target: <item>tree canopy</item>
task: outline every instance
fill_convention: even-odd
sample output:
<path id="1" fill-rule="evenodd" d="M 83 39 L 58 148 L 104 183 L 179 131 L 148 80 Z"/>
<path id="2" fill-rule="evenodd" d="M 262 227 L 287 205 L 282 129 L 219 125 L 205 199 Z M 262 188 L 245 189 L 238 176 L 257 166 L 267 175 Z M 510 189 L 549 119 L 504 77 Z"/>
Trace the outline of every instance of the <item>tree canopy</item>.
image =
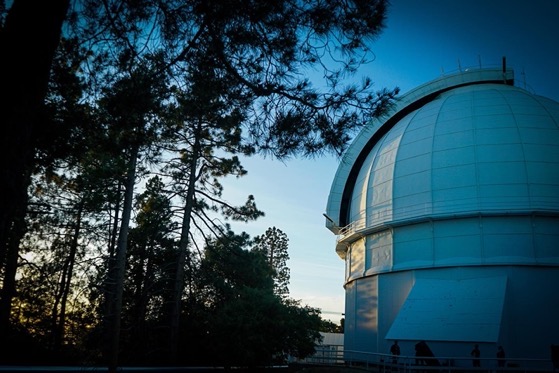
<path id="1" fill-rule="evenodd" d="M 18 0 L 2 2 L 0 13 L 0 86 L 4 99 L 0 101 L 0 174 L 3 181 L 0 192 L 0 334 L 40 344 L 51 358 L 108 364 L 112 372 L 121 363 L 186 363 L 223 356 L 222 364 L 253 365 L 311 353 L 320 325 L 319 312 L 288 297 L 287 236 L 274 227 L 252 242 L 245 234 L 230 232 L 228 220 L 251 222 L 263 215 L 251 190 L 244 202 L 224 200 L 222 178 L 246 175 L 239 157 L 265 154 L 280 158 L 342 153 L 356 131 L 388 110 L 399 89 L 374 89 L 371 78 L 355 83 L 348 79 L 373 56 L 369 46 L 384 28 L 386 0 L 277 1 L 259 0 L 194 1 L 174 0 L 54 0 L 46 2 Z M 193 337 L 202 339 L 199 353 L 178 354 Z M 17 360 L 17 354 L 7 354 L 7 359 Z"/>

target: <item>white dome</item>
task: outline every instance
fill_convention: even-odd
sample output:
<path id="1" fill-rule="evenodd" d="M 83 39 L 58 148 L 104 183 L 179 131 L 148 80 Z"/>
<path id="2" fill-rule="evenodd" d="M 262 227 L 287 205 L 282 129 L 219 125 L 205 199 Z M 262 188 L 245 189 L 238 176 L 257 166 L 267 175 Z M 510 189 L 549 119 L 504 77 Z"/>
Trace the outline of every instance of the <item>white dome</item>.
<path id="1" fill-rule="evenodd" d="M 441 78 L 419 87 L 400 98 L 389 116 L 362 129 L 344 156 L 332 184 L 326 211 L 326 224 L 337 236 L 336 251 L 345 262 L 345 350 L 386 353 L 392 340 L 400 340 L 402 349 L 412 350 L 418 340 L 427 340 L 438 356 L 461 356 L 473 342 L 485 350 L 503 344 L 509 357 L 547 358 L 547 346 L 558 343 L 559 327 L 555 317 L 559 302 L 554 285 L 559 283 L 559 104 L 514 86 L 512 70 L 488 70 L 471 71 Z M 455 364 L 468 364 L 470 360 L 458 359 Z"/>
<path id="2" fill-rule="evenodd" d="M 483 84 L 457 88 L 443 93 L 424 106 L 408 114 L 377 142 L 363 163 L 353 189 L 349 220 L 356 221 L 366 217 L 368 226 L 395 220 L 407 219 L 425 215 L 454 214 L 491 211 L 514 212 L 520 210 L 559 210 L 559 104 L 533 95 L 521 89 L 501 84 Z"/>
<path id="3" fill-rule="evenodd" d="M 494 212 L 559 211 L 559 103 L 508 84 L 498 83 L 489 78 L 479 80 L 479 75 L 469 78 L 463 74 L 457 83 L 456 77 L 444 78 L 421 87 L 405 97 L 396 112 L 384 122 L 363 131 L 349 150 L 334 180 L 326 213 L 339 228 L 352 223 L 357 227 L 374 227 L 390 222 L 437 215 Z"/>

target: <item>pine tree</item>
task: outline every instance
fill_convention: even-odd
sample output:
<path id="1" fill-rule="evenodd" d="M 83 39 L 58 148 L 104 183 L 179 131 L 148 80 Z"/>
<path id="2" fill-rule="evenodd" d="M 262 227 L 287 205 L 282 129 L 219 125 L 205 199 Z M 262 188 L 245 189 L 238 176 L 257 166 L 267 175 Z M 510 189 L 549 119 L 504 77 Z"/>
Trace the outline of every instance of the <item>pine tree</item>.
<path id="1" fill-rule="evenodd" d="M 176 94 L 175 123 L 167 136 L 169 140 L 166 151 L 177 156 L 169 161 L 163 169 L 164 173 L 172 179 L 172 191 L 181 199 L 181 227 L 170 314 L 170 329 L 169 345 L 170 359 L 176 359 L 181 308 L 185 283 L 185 267 L 190 248 L 197 245 L 194 235 L 194 230 L 206 237 L 220 237 L 226 229 L 224 225 L 216 222 L 215 215 L 228 219 L 248 222 L 264 215 L 257 208 L 253 197 L 249 195 L 244 205 L 235 206 L 222 199 L 223 188 L 219 179 L 231 175 L 240 177 L 246 174 L 238 158 L 238 154 L 250 155 L 254 149 L 244 144 L 239 126 L 245 118 L 246 99 L 231 82 L 218 75 L 214 63 L 205 54 L 200 56 L 196 65 L 191 66 L 181 92 Z"/>
<path id="2" fill-rule="evenodd" d="M 113 141 L 117 175 L 112 182 L 119 187 L 108 205 L 113 207 L 113 243 L 107 243 L 110 259 L 108 300 L 115 308 L 106 315 L 112 320 L 111 369 L 115 370 L 118 343 L 120 307 L 134 190 L 148 152 L 161 144 L 158 136 L 167 133 L 167 113 L 156 107 L 186 101 L 190 117 L 182 122 L 187 131 L 183 170 L 191 179 L 183 185 L 183 228 L 176 274 L 175 305 L 180 305 L 184 278 L 182 274 L 188 249 L 193 245 L 191 226 L 201 223 L 199 231 L 210 230 L 214 236 L 224 232 L 207 212 L 220 212 L 230 219 L 250 219 L 260 214 L 251 196 L 242 207 L 214 202 L 215 192 L 220 193 L 219 177 L 243 170 L 235 156 L 219 157 L 204 152 L 209 149 L 229 152 L 227 144 L 240 138 L 244 153 L 263 152 L 280 158 L 318 155 L 326 151 L 341 154 L 355 131 L 387 110 L 398 89 L 374 91 L 370 78 L 359 84 L 343 85 L 344 78 L 350 76 L 370 56 L 369 41 L 382 31 L 387 3 L 383 0 L 335 0 L 324 2 L 289 0 L 279 2 L 260 0 L 195 1 L 172 0 L 120 1 L 80 0 L 67 15 L 69 1 L 58 0 L 45 4 L 14 0 L 0 30 L 0 48 L 8 58 L 2 59 L 2 112 L 5 117 L 0 158 L 2 174 L 7 182 L 0 194 L 0 273 L 3 277 L 0 304 L 0 332 L 7 329 L 15 289 L 20 242 L 26 231 L 24 218 L 28 211 L 28 188 L 35 172 L 44 172 L 36 167 L 47 143 L 70 145 L 71 131 L 49 132 L 53 123 L 43 119 L 50 69 L 63 29 L 68 44 L 87 51 L 73 70 L 87 85 L 79 99 L 99 105 L 107 115 L 98 118 Z M 194 112 L 200 100 L 183 100 L 206 76 L 213 83 L 211 95 L 200 91 L 208 100 Z M 201 139 L 220 138 L 219 125 L 224 125 L 226 139 L 207 147 L 199 147 Z M 59 152 L 40 159 L 51 163 L 71 156 L 62 146 Z M 225 113 L 210 106 L 224 98 L 229 110 Z M 209 121 L 202 112 L 209 108 L 219 115 Z M 320 89 L 308 78 L 318 70 Z M 199 187 L 201 180 L 212 186 L 210 192 Z M 208 165 L 215 165 L 212 171 L 205 172 Z M 181 309 L 174 309 L 175 319 Z"/>
<path id="3" fill-rule="evenodd" d="M 252 250 L 262 254 L 266 259 L 267 263 L 272 270 L 274 282 L 274 293 L 283 299 L 287 299 L 289 295 L 290 270 L 287 264 L 289 259 L 288 246 L 288 239 L 286 234 L 276 227 L 272 227 L 267 229 L 264 234 L 255 238 Z"/>

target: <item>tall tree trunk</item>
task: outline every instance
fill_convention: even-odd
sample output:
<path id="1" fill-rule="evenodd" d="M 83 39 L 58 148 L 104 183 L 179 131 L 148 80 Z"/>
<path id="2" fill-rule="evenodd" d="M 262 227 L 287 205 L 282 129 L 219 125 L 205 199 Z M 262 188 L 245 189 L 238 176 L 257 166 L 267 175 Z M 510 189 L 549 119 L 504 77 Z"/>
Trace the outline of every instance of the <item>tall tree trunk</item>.
<path id="1" fill-rule="evenodd" d="M 9 335 L 10 323 L 10 317 L 13 297 L 15 296 L 16 290 L 16 274 L 18 265 L 19 251 L 19 244 L 26 231 L 25 215 L 23 209 L 18 209 L 19 214 L 17 216 L 13 216 L 14 221 L 12 223 L 10 234 L 7 238 L 6 249 L 7 247 L 7 252 L 4 271 L 4 279 L 0 302 L 0 335 Z"/>
<path id="2" fill-rule="evenodd" d="M 133 201 L 133 197 L 136 175 L 136 169 L 137 159 L 139 152 L 139 145 L 135 144 L 131 150 L 129 159 L 123 207 L 122 217 L 114 261 L 114 265 L 111 272 L 108 277 L 108 284 L 107 288 L 112 290 L 107 293 L 109 299 L 111 314 L 106 315 L 108 322 L 108 349 L 107 353 L 109 373 L 117 372 L 118 363 L 121 321 L 124 281 L 124 277 L 126 265 L 128 236 L 129 227 Z"/>
<path id="3" fill-rule="evenodd" d="M 142 319 L 145 319 L 146 309 L 145 289 L 146 287 L 147 276 L 151 275 L 148 271 L 148 267 L 150 260 L 151 250 L 148 251 L 148 248 L 151 244 L 151 242 L 145 242 L 137 248 L 138 254 L 138 262 L 137 266 L 134 270 L 133 278 L 134 292 L 134 307 L 132 311 L 134 316 L 133 319 L 136 320 L 136 325 L 139 326 L 143 322 Z"/>
<path id="4" fill-rule="evenodd" d="M 81 220 L 83 208 L 83 202 L 79 203 L 76 220 L 70 246 L 70 251 L 63 267 L 59 287 L 59 291 L 53 307 L 53 347 L 57 352 L 61 349 L 64 338 L 64 331 L 66 315 L 66 308 L 68 299 L 70 292 L 74 266 L 78 248 L 79 238 L 81 231 Z"/>
<path id="5" fill-rule="evenodd" d="M 55 51 L 59 43 L 62 25 L 69 6 L 69 0 L 36 1 L 30 0 L 15 0 L 12 5 L 0 34 L 0 89 L 3 94 L 0 105 L 3 121 L 0 127 L 0 201 L 0 274 L 4 270 L 3 288 L 0 294 L 0 334 L 8 330 L 12 299 L 15 293 L 15 282 L 14 259 L 17 263 L 19 247 L 18 229 L 13 229 L 26 214 L 27 188 L 30 183 L 30 175 L 34 160 L 34 152 L 36 144 L 36 133 L 34 129 L 37 125 L 46 94 L 49 75 Z"/>
<path id="6" fill-rule="evenodd" d="M 153 261 L 154 250 L 153 247 L 154 243 L 150 240 L 142 246 L 139 260 L 139 267 L 136 273 L 134 283 L 134 306 L 132 311 L 133 329 L 133 333 L 132 337 L 136 342 L 140 342 L 136 352 L 139 356 L 143 355 L 147 356 L 149 352 L 146 348 L 148 339 L 147 334 L 147 323 L 146 321 L 148 309 L 149 299 L 152 290 L 154 271 L 155 267 Z"/>
<path id="7" fill-rule="evenodd" d="M 109 240 L 108 252 L 110 260 L 113 259 L 115 250 L 116 242 L 118 236 L 117 231 L 118 231 L 118 227 L 120 207 L 121 197 L 120 199 L 121 193 L 121 184 L 119 180 L 116 201 L 114 211 L 115 212 L 112 227 L 110 231 Z"/>
<path id="8" fill-rule="evenodd" d="M 169 348 L 170 358 L 172 362 L 176 361 L 179 339 L 180 316 L 181 312 L 182 297 L 184 288 L 185 265 L 187 256 L 191 221 L 191 216 L 195 193 L 195 186 L 197 179 L 197 167 L 201 146 L 199 136 L 195 134 L 195 141 L 192 152 L 192 156 L 189 167 L 190 172 L 189 175 L 188 187 L 185 201 L 179 246 L 172 301 L 170 329 Z"/>
<path id="9" fill-rule="evenodd" d="M 105 357 L 108 363 L 109 359 L 109 346 L 111 325 L 112 321 L 111 317 L 114 313 L 114 282 L 112 282 L 114 275 L 116 266 L 115 259 L 115 251 L 118 234 L 120 208 L 121 200 L 121 184 L 119 180 L 118 192 L 114 209 L 114 216 L 111 229 L 109 231 L 107 270 L 106 268 L 107 278 L 104 285 L 104 297 L 103 312 L 104 318 L 103 320 L 106 340 L 105 347 L 106 345 Z"/>

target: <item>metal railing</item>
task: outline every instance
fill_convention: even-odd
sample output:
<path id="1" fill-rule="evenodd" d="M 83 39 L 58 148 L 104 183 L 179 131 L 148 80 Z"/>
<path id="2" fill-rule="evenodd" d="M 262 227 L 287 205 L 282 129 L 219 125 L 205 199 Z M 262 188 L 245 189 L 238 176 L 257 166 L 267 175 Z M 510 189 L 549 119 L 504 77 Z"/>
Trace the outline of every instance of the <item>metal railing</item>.
<path id="1" fill-rule="evenodd" d="M 297 362 L 303 364 L 337 366 L 341 365 L 360 368 L 376 372 L 386 373 L 435 372 L 459 372 L 463 373 L 484 372 L 492 373 L 505 372 L 533 373 L 550 372 L 559 372 L 559 368 L 554 368 L 551 359 L 515 358 L 508 358 L 502 361 L 496 358 L 479 358 L 479 366 L 474 367 L 472 357 L 423 357 L 419 359 L 414 356 L 401 356 L 396 357 L 386 354 L 336 349 L 326 354 L 322 353 Z"/>
<path id="2" fill-rule="evenodd" d="M 454 219 L 474 217 L 484 217 L 515 216 L 513 215 L 524 216 L 538 215 L 549 216 L 558 216 L 557 209 L 546 209 L 542 208 L 532 209 L 526 209 L 519 205 L 513 205 L 508 202 L 494 203 L 490 205 L 485 204 L 482 208 L 476 209 L 470 204 L 460 204 L 455 202 L 453 206 L 457 209 L 453 211 L 448 210 L 448 206 L 437 212 L 437 204 L 431 204 L 425 203 L 399 210 L 395 212 L 391 209 L 383 209 L 367 213 L 363 211 L 357 216 L 347 225 L 340 228 L 336 241 L 341 242 L 345 241 L 354 234 L 362 234 L 366 232 L 388 226 L 402 225 L 408 223 L 429 220 L 435 220 Z"/>

